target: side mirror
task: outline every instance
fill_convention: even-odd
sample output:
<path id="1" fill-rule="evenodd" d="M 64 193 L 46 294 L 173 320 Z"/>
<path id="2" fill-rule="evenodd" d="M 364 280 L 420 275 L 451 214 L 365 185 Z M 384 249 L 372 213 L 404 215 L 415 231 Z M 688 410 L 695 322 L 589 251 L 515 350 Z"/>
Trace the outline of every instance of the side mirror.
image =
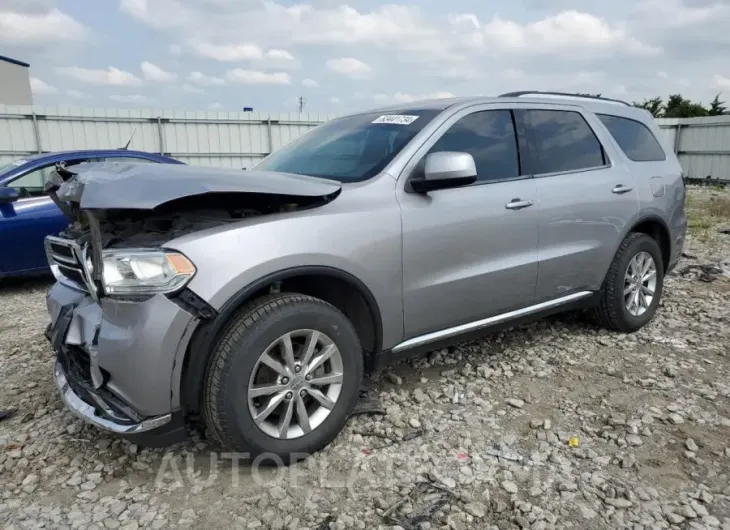
<path id="1" fill-rule="evenodd" d="M 19 199 L 19 195 L 17 191 L 13 188 L 9 187 L 0 187 L 0 204 L 7 203 L 11 203 L 16 201 Z"/>
<path id="2" fill-rule="evenodd" d="M 436 190 L 464 186 L 476 182 L 477 176 L 475 161 L 470 153 L 460 152 L 435 152 L 426 156 L 423 177 L 411 180 L 410 184 L 413 190 L 418 193 L 425 193 Z"/>

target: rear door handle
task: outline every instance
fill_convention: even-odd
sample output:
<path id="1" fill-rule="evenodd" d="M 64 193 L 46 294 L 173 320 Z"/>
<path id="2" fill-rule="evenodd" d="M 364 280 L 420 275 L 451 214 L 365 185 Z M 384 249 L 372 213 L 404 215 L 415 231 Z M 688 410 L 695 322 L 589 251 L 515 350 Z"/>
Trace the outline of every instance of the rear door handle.
<path id="1" fill-rule="evenodd" d="M 632 191 L 632 187 L 630 187 L 619 184 L 612 189 L 612 192 L 616 194 L 621 194 L 626 193 Z"/>
<path id="2" fill-rule="evenodd" d="M 526 208 L 533 205 L 533 201 L 529 200 L 514 199 L 505 205 L 505 208 L 515 210 Z"/>

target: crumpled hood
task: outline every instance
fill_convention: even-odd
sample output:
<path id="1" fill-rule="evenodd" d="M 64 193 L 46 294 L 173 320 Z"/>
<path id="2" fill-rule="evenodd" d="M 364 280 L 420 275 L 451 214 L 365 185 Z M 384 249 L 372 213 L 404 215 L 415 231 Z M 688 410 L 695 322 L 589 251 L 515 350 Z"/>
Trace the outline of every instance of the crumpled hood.
<path id="1" fill-rule="evenodd" d="M 341 183 L 332 180 L 286 173 L 264 171 L 223 169 L 171 164 L 106 162 L 81 164 L 55 172 L 45 187 L 47 192 L 55 191 L 59 201 L 77 203 L 81 209 L 153 209 L 169 201 L 186 197 L 211 193 L 250 193 L 308 197 L 327 196 L 337 193 L 341 188 Z"/>

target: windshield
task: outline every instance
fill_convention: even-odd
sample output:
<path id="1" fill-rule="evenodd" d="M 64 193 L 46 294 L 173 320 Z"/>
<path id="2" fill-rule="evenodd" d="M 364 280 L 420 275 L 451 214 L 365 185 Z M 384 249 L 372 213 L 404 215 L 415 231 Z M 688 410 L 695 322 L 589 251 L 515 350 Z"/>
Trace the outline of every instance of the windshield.
<path id="1" fill-rule="evenodd" d="M 352 182 L 366 180 L 378 174 L 410 141 L 420 131 L 442 110 L 435 109 L 422 110 L 392 111 L 388 113 L 376 112 L 339 118 L 314 128 L 254 166 L 255 170 L 275 171 L 328 178 L 342 182 Z"/>

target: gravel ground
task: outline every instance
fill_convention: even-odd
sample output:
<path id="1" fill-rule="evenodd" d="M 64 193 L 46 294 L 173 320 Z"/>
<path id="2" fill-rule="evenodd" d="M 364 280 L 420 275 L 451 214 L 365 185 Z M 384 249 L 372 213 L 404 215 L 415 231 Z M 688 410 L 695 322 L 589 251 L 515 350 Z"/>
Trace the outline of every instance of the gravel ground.
<path id="1" fill-rule="evenodd" d="M 693 231 L 685 250 L 688 256 L 666 282 L 665 296 L 654 321 L 635 335 L 623 335 L 600 330 L 580 315 L 569 315 L 508 331 L 384 369 L 374 376 L 364 397 L 366 405 L 330 447 L 306 461 L 285 470 L 242 462 L 199 439 L 164 450 L 140 448 L 83 425 L 62 408 L 51 376 L 52 354 L 42 333 L 47 320 L 43 300 L 49 281 L 7 282 L 0 287 L 0 407 L 17 406 L 19 414 L 0 425 L 0 528 L 272 528 L 276 529 L 465 528 L 719 528 L 730 530 L 730 281 L 715 269 L 685 267 L 730 261 L 730 235 L 717 233 L 721 218 L 702 218 L 710 201 L 730 200 L 728 191 L 692 190 Z"/>

